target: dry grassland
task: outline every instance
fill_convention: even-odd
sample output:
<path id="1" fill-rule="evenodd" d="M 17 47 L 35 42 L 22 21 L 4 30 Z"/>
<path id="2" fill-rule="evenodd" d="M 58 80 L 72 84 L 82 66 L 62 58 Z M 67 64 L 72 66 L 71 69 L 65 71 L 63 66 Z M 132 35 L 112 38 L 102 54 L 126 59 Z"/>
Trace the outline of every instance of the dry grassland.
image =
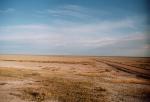
<path id="1" fill-rule="evenodd" d="M 148 73 L 150 69 L 149 64 L 150 66 L 149 58 L 142 58 L 120 57 L 94 57 L 72 56 L 40 56 L 10 55 L 0 55 L 0 102 L 150 102 L 150 77 Z M 124 71 L 125 68 L 128 71 Z M 141 72 L 139 72 L 139 68 Z"/>

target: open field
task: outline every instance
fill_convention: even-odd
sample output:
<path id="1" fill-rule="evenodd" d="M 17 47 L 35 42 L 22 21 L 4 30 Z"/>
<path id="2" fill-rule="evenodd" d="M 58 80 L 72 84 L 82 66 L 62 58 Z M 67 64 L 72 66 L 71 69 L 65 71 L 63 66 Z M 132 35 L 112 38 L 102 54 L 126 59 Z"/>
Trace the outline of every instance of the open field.
<path id="1" fill-rule="evenodd" d="M 43 56 L 7 55 L 0 55 L 0 102 L 150 102 L 150 58 L 123 57 L 100 57 L 66 56 Z"/>

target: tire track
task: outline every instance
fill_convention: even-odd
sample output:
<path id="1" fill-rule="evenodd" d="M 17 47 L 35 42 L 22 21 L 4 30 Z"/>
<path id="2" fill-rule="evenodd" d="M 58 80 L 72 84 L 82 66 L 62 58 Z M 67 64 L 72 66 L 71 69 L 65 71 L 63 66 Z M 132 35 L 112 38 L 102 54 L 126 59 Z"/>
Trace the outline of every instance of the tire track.
<path id="1" fill-rule="evenodd" d="M 137 75 L 136 76 L 148 79 L 150 79 L 150 72 L 146 70 L 139 68 L 130 66 L 123 64 L 119 64 L 111 61 L 105 60 L 95 60 L 98 62 L 104 63 L 118 70 L 133 74 Z"/>

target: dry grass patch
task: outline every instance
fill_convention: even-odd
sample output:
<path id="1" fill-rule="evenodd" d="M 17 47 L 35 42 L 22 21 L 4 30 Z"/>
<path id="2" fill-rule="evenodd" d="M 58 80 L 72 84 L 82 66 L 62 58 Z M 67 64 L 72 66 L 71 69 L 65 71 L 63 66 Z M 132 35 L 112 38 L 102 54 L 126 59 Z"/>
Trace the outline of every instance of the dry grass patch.
<path id="1" fill-rule="evenodd" d="M 150 81 L 145 79 L 141 79 L 133 78 L 118 78 L 114 79 L 111 79 L 111 82 L 116 83 L 122 83 L 135 84 L 141 84 L 150 85 Z"/>
<path id="2" fill-rule="evenodd" d="M 92 77 L 100 77 L 104 76 L 102 77 L 107 76 L 108 73 L 110 73 L 110 70 L 106 69 L 104 70 L 98 70 L 93 72 L 91 71 L 92 72 L 80 73 L 75 74 L 79 76 Z"/>
<path id="3" fill-rule="evenodd" d="M 75 75 L 87 77 L 100 77 L 100 74 L 98 73 L 79 73 L 75 74 Z"/>
<path id="4" fill-rule="evenodd" d="M 150 88 L 146 87 L 141 87 L 143 88 L 134 88 L 130 89 L 124 88 L 126 89 L 120 89 L 119 92 L 121 94 L 124 96 L 128 96 L 140 98 L 147 99 L 149 100 L 148 102 L 150 101 L 150 92 Z M 144 100 L 144 102 L 145 102 L 145 101 Z M 147 101 L 146 100 L 146 102 L 147 102 Z"/>
<path id="5" fill-rule="evenodd" d="M 56 78 L 47 78 L 38 82 L 39 87 L 29 87 L 25 88 L 22 92 L 23 92 L 23 96 L 22 97 L 23 99 L 27 99 L 38 102 L 41 102 L 45 100 L 55 100 L 61 102 L 98 102 L 102 101 L 105 102 L 106 99 L 107 101 L 106 95 L 107 91 L 106 89 L 99 86 L 96 87 L 95 85 L 90 82 L 86 81 L 73 80 L 69 79 L 58 78 L 54 77 Z"/>
<path id="6" fill-rule="evenodd" d="M 38 76 L 41 74 L 31 71 L 33 70 L 22 70 L 15 68 L 0 68 L 0 76 L 7 77 L 11 77 L 22 78 L 34 76 Z"/>

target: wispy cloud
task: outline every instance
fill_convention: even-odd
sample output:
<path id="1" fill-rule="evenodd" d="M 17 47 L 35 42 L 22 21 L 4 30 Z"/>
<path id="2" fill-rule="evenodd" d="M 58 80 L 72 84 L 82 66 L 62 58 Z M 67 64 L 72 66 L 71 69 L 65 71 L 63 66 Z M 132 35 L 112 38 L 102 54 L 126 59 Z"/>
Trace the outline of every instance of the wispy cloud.
<path id="1" fill-rule="evenodd" d="M 87 52 L 87 54 L 92 54 L 96 55 L 100 54 L 115 55 L 133 55 L 137 54 L 138 55 L 142 55 L 149 50 L 149 44 L 145 43 L 146 37 L 145 33 L 140 32 L 136 32 L 128 33 L 124 35 L 120 36 L 118 36 L 116 31 L 117 27 L 113 28 L 108 27 L 108 29 L 102 29 L 101 31 L 96 29 L 91 29 L 95 27 L 93 27 L 89 28 L 89 27 L 85 25 L 79 26 L 71 26 L 70 28 L 66 27 L 59 29 L 59 27 L 57 26 L 41 25 L 19 25 L 17 26 L 11 26 L 5 28 L 7 29 L 2 28 L 6 31 L 0 31 L 1 35 L 0 40 L 1 51 L 5 50 L 10 49 L 10 48 L 15 50 L 20 49 L 19 52 L 21 54 L 20 50 L 24 52 L 28 49 L 29 53 L 37 53 L 41 51 L 42 52 L 46 54 L 45 52 L 50 53 L 48 54 L 53 53 L 57 54 L 62 53 L 60 54 L 66 53 L 66 54 L 79 52 L 77 53 L 82 54 L 86 54 L 85 52 Z M 37 52 L 33 50 L 30 51 L 29 49 L 37 49 Z M 87 33 L 86 29 L 90 29 Z M 112 51 L 116 53 L 109 52 Z M 120 53 L 117 51 L 121 51 Z M 110 31 L 106 31 L 109 30 L 110 28 Z M 83 26 L 84 30 L 82 28 Z M 81 28 L 81 30 L 78 29 Z M 71 30 L 68 29 L 73 29 Z M 95 34 L 92 33 L 94 32 Z"/>
<path id="2" fill-rule="evenodd" d="M 6 9 L 0 9 L 0 14 L 11 13 L 15 11 L 15 9 L 13 8 L 8 8 Z"/>
<path id="3" fill-rule="evenodd" d="M 90 0 L 87 2 L 91 5 L 87 5 L 86 2 L 62 1 L 63 2 L 39 1 L 31 2 L 30 5 L 26 2 L 19 2 L 15 1 L 14 3 L 6 2 L 4 6 L 0 6 L 0 52 L 2 51 L 4 52 L 13 51 L 17 53 L 26 52 L 26 51 L 34 53 L 38 52 L 45 53 L 58 52 L 59 54 L 66 53 L 76 53 L 85 54 L 87 51 L 87 54 L 105 54 L 109 55 L 114 54 L 126 55 L 135 53 L 139 54 L 148 51 L 150 42 L 149 43 L 148 33 L 149 31 L 147 22 L 148 20 L 147 16 L 147 12 L 145 12 L 141 2 L 137 2 L 137 4 L 134 2 L 128 2 L 128 1 L 124 3 L 111 1 L 115 3 L 108 3 L 104 1 L 100 1 L 98 0 L 94 2 Z M 119 3 L 123 6 L 118 6 Z"/>
<path id="4" fill-rule="evenodd" d="M 63 49 L 63 52 L 67 53 L 67 51 L 73 52 L 75 51 L 83 53 L 89 50 L 90 51 L 92 52 L 94 50 L 98 52 L 96 54 L 102 51 L 101 49 L 103 49 L 111 51 L 113 49 L 117 49 L 115 50 L 122 48 L 126 49 L 126 52 L 130 52 L 131 51 L 127 51 L 130 47 L 131 48 L 133 53 L 134 49 L 137 51 L 142 51 L 139 49 L 143 49 L 147 50 L 150 46 L 145 43 L 146 38 L 146 34 L 141 29 L 141 27 L 139 30 L 140 20 L 134 19 L 130 17 L 131 18 L 126 18 L 115 20 L 109 19 L 111 20 L 106 20 L 100 19 L 95 22 L 87 22 L 73 21 L 69 21 L 68 18 L 78 18 L 83 19 L 81 20 L 87 19 L 87 21 L 90 19 L 96 19 L 97 15 L 107 15 L 108 12 L 101 11 L 101 10 L 97 11 L 92 9 L 80 6 L 74 5 L 62 5 L 64 6 L 59 6 L 55 8 L 40 10 L 39 10 L 35 13 L 38 15 L 46 16 L 51 17 L 49 16 L 54 16 L 54 18 L 51 23 L 43 24 L 24 24 L 18 25 L 0 26 L 0 39 L 1 45 L 0 43 L 1 49 L 1 50 L 10 48 L 17 49 L 31 48 L 42 49 L 46 50 L 47 52 L 52 50 L 58 52 L 55 50 Z M 5 10 L 0 10 L 0 13 L 4 13 L 13 12 L 16 10 L 14 9 L 7 9 Z M 136 42 L 143 42 L 140 44 L 134 42 Z M 57 17 L 60 19 L 55 19 L 55 17 Z M 63 18 L 63 17 L 67 18 L 67 20 Z M 140 47 L 140 46 L 144 46 L 145 47 Z M 22 47 L 25 46 L 27 47 Z"/>
<path id="5" fill-rule="evenodd" d="M 55 8 L 51 8 L 43 10 L 39 10 L 37 11 L 37 15 L 40 16 L 42 15 L 43 16 L 45 15 L 57 17 L 71 17 L 82 18 L 86 19 L 84 18 L 90 18 L 95 16 L 95 14 L 99 14 L 104 15 L 108 14 L 108 12 L 100 10 L 98 10 L 98 11 L 94 9 L 95 10 L 87 8 L 82 6 L 76 5 L 62 5 L 64 6 L 59 6 Z"/>
<path id="6" fill-rule="evenodd" d="M 125 19 L 124 20 L 116 21 L 110 21 L 104 22 L 106 21 L 88 24 L 75 24 L 71 23 L 62 25 L 57 24 L 53 25 L 47 25 L 43 24 L 37 25 L 29 24 L 31 25 L 20 25 L 10 26 L 0 27 L 0 32 L 1 34 L 0 41 L 7 41 L 11 42 L 11 41 L 19 43 L 26 43 L 34 45 L 34 44 L 47 45 L 53 46 L 58 45 L 66 47 L 69 47 L 69 45 L 73 46 L 86 47 L 92 47 L 90 48 L 105 46 L 118 43 L 119 42 L 133 40 L 138 40 L 142 39 L 145 40 L 145 35 L 140 32 L 131 32 L 135 34 L 124 33 L 126 34 L 122 36 L 123 32 L 121 34 L 121 38 L 118 34 L 118 30 L 125 29 L 127 28 L 132 30 L 133 29 L 134 29 L 136 24 L 133 20 L 129 20 Z"/>

